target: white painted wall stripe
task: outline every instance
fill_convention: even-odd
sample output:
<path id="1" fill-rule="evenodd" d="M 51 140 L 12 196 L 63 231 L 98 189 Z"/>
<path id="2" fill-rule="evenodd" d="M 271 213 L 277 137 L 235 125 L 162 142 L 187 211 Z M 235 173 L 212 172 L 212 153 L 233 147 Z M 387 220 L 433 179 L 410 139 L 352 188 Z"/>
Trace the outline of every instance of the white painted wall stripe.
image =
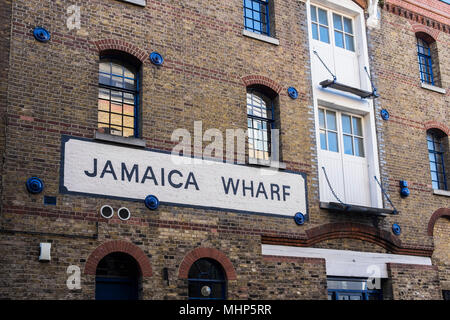
<path id="1" fill-rule="evenodd" d="M 373 266 L 379 267 L 379 276 L 382 278 L 388 278 L 387 267 L 387 263 L 411 264 L 418 265 L 432 265 L 430 257 L 425 257 L 405 255 L 389 254 L 364 252 L 345 250 L 324 249 L 316 248 L 294 247 L 288 246 L 266 245 L 262 244 L 262 255 L 313 258 L 321 258 L 326 260 L 326 268 L 327 276 L 358 277 L 362 277 L 367 278 L 373 276 Z"/>

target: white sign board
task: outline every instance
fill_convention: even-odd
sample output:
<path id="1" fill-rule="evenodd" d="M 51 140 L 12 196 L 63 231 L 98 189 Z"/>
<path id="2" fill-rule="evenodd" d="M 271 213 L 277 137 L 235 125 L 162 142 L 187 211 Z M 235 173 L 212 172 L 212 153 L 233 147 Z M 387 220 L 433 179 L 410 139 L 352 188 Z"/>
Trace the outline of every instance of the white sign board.
<path id="1" fill-rule="evenodd" d="M 194 159 L 146 149 L 139 149 L 95 142 L 85 139 L 62 136 L 60 193 L 79 194 L 133 200 L 144 200 L 147 195 L 155 195 L 162 204 L 178 205 L 210 209 L 275 215 L 292 217 L 298 212 L 307 215 L 306 175 L 302 173 L 265 169 L 210 160 Z"/>

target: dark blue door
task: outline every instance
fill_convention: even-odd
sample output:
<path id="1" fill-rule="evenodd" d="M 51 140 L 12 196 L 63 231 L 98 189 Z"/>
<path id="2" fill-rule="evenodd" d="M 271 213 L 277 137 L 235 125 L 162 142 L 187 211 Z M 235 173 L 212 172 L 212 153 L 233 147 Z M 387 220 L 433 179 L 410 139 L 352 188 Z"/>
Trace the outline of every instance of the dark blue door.
<path id="1" fill-rule="evenodd" d="M 135 280 L 131 278 L 112 278 L 96 277 L 96 300 L 138 300 L 137 284 Z"/>
<path id="2" fill-rule="evenodd" d="M 99 263 L 97 267 L 96 278 L 96 283 L 95 298 L 98 300 L 137 300 L 139 297 L 139 285 L 140 273 L 139 268 L 134 258 L 127 254 L 119 252 L 115 252 L 104 257 Z"/>

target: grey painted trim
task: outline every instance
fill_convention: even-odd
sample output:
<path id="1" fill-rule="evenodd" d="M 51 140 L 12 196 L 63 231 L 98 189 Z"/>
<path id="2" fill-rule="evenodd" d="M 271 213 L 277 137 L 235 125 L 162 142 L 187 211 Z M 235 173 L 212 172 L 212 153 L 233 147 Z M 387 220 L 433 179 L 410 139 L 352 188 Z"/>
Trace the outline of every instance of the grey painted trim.
<path id="1" fill-rule="evenodd" d="M 450 197 L 450 191 L 435 189 L 433 190 L 433 194 L 443 196 Z"/>
<path id="2" fill-rule="evenodd" d="M 131 3 L 137 5 L 145 7 L 146 5 L 146 0 L 121 0 L 119 1 Z"/>
<path id="3" fill-rule="evenodd" d="M 248 37 L 252 38 L 265 42 L 279 46 L 279 40 L 275 38 L 270 37 L 252 32 L 244 29 L 243 31 L 243 35 Z"/>
<path id="4" fill-rule="evenodd" d="M 425 89 L 433 91 L 438 93 L 445 94 L 446 92 L 447 91 L 443 88 L 428 84 L 421 82 L 421 87 Z"/>
<path id="5" fill-rule="evenodd" d="M 144 140 L 136 138 L 129 137 L 125 137 L 108 134 L 102 133 L 101 133 L 97 131 L 95 133 L 94 139 L 104 141 L 115 143 L 128 145 L 145 148 L 146 147 L 146 143 Z"/>

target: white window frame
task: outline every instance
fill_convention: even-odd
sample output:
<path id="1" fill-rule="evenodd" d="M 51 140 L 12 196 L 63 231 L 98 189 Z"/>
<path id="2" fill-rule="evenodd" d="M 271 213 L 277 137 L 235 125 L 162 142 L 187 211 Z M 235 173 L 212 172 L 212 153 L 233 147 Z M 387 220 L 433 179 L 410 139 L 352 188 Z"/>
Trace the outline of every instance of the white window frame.
<path id="1" fill-rule="evenodd" d="M 308 26 L 310 50 L 310 58 L 312 77 L 311 77 L 313 93 L 315 125 L 316 143 L 316 147 L 319 165 L 321 152 L 320 141 L 319 116 L 319 106 L 342 112 L 356 115 L 362 118 L 362 122 L 364 127 L 364 135 L 365 157 L 367 161 L 368 173 L 368 187 L 370 199 L 370 206 L 376 208 L 383 208 L 383 197 L 380 188 L 376 182 L 374 176 L 381 180 L 380 175 L 377 135 L 375 125 L 376 116 L 374 103 L 372 99 L 361 99 L 350 94 L 345 94 L 337 92 L 332 89 L 324 89 L 318 84 L 323 81 L 325 72 L 323 66 L 318 60 L 313 51 L 317 49 L 323 49 L 330 45 L 330 50 L 340 50 L 349 54 L 353 54 L 359 65 L 360 89 L 371 91 L 371 84 L 364 70 L 365 65 L 370 73 L 370 67 L 366 31 L 366 23 L 363 9 L 356 4 L 351 0 L 305 0 L 308 17 Z M 313 40 L 312 36 L 311 17 L 310 6 L 313 5 L 336 13 L 346 17 L 352 17 L 353 25 L 355 52 L 353 52 L 334 46 L 334 33 L 332 39 L 333 43 L 328 44 L 317 40 Z M 317 170 L 319 177 L 319 182 L 322 186 L 323 181 L 322 168 L 318 165 Z M 331 201 L 329 200 L 322 200 L 325 196 L 319 192 L 319 198 L 323 201 Z"/>

